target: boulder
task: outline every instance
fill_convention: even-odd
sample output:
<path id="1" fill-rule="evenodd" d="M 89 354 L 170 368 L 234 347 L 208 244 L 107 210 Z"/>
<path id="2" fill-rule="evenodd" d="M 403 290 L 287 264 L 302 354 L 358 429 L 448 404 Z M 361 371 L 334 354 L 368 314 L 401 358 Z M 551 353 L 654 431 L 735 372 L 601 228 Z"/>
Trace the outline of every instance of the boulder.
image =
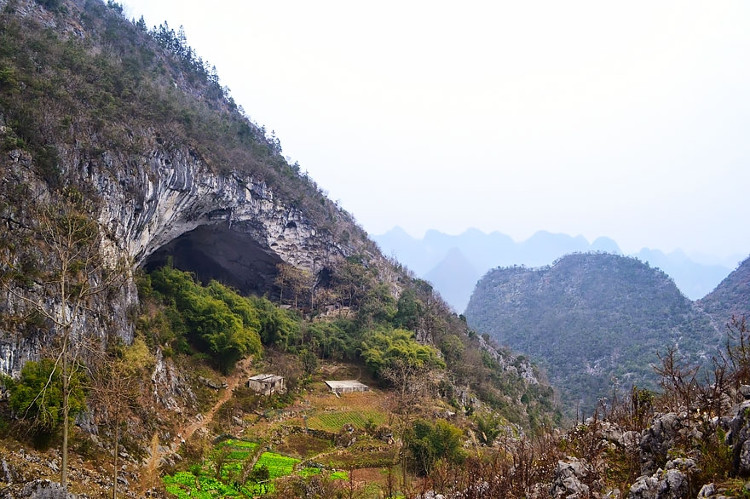
<path id="1" fill-rule="evenodd" d="M 66 491 L 60 483 L 47 480 L 34 480 L 34 481 L 27 483 L 16 497 L 18 498 L 41 499 L 77 499 L 81 496 Z"/>
<path id="2" fill-rule="evenodd" d="M 657 492 L 659 488 L 659 480 L 653 476 L 641 475 L 631 487 L 629 493 L 628 498 L 633 499 L 655 499 L 657 496 Z"/>
<path id="3" fill-rule="evenodd" d="M 750 400 L 746 400 L 734 408 L 734 415 L 727 425 L 728 429 L 726 438 L 726 442 L 732 449 L 732 475 L 745 477 L 750 476 Z"/>
<path id="4" fill-rule="evenodd" d="M 555 478 L 552 485 L 551 494 L 552 498 L 581 499 L 590 497 L 590 487 L 583 481 L 592 477 L 592 470 L 589 464 L 584 460 L 570 457 L 567 461 L 558 461 L 555 473 Z"/>
<path id="5" fill-rule="evenodd" d="M 689 496 L 689 485 L 687 476 L 683 473 L 675 469 L 668 469 L 659 483 L 656 498 L 659 499 L 687 499 Z"/>
<path id="6" fill-rule="evenodd" d="M 697 470 L 696 464 L 692 459 L 682 458 L 678 458 L 668 462 L 666 466 L 667 470 L 658 469 L 653 475 L 641 475 L 631 487 L 628 498 L 633 499 L 687 499 L 689 496 L 689 484 L 688 477 L 690 473 Z"/>

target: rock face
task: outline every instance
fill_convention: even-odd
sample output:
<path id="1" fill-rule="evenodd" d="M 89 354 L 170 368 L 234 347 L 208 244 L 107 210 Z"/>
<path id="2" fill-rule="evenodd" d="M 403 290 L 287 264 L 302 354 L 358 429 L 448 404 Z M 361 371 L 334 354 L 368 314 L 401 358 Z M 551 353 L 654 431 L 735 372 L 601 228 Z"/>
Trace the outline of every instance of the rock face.
<path id="1" fill-rule="evenodd" d="M 685 474 L 677 470 L 671 469 L 663 473 L 659 476 L 641 476 L 631 488 L 630 493 L 628 497 L 635 499 L 683 499 L 689 497 L 689 488 L 687 478 Z"/>
<path id="2" fill-rule="evenodd" d="M 42 499 L 74 499 L 79 496 L 66 491 L 64 487 L 58 483 L 47 480 L 35 480 L 35 481 L 28 483 L 17 497 L 21 498 Z"/>
<path id="3" fill-rule="evenodd" d="M 178 268 L 195 272 L 200 280 L 217 278 L 245 293 L 275 294 L 274 279 L 281 261 L 308 271 L 322 283 L 329 278 L 336 262 L 355 254 L 367 265 L 389 266 L 350 215 L 333 204 L 312 181 L 283 159 L 279 145 L 265 136 L 265 131 L 248 120 L 219 86 L 199 74 L 186 75 L 182 62 L 104 3 L 65 0 L 59 9 L 34 0 L 0 1 L 2 21 L 19 29 L 8 50 L 19 54 L 18 60 L 37 60 L 65 45 L 76 54 L 78 63 L 95 65 L 91 53 L 100 53 L 106 79 L 119 81 L 117 89 L 96 78 L 78 79 L 80 69 L 68 67 L 66 58 L 52 56 L 43 63 L 44 73 L 29 73 L 24 65 L 9 69 L 15 78 L 0 90 L 0 169 L 0 270 L 7 271 L 7 261 L 21 267 L 26 258 L 30 267 L 45 267 L 52 260 L 34 240 L 34 214 L 72 194 L 85 199 L 89 216 L 97 221 L 102 235 L 99 251 L 106 261 L 127 260 L 131 270 L 158 266 L 171 259 Z M 116 334 L 129 343 L 134 331 L 129 315 L 138 301 L 132 276 L 93 305 L 77 326 L 102 339 Z M 30 328 L 4 320 L 0 325 L 0 372 L 17 375 L 26 360 L 39 357 L 42 334 L 57 334 L 49 324 L 37 324 Z M 2 317 L 21 316 L 29 312 L 28 304 L 0 287 L 0 313 Z M 58 105 L 53 99 L 28 92 L 28 83 L 50 79 L 67 102 Z M 41 283 L 28 283 L 16 290 L 53 310 L 60 305 L 44 295 Z M 90 99 L 104 95 L 111 99 L 106 111 Z M 385 278 L 396 292 L 396 274 Z M 127 57 L 136 68 L 121 66 Z M 165 112 L 152 112 L 157 105 Z"/>
<path id="4" fill-rule="evenodd" d="M 136 159 L 137 164 L 130 167 L 109 167 L 106 172 L 96 172 L 89 176 L 89 181 L 108 202 L 103 206 L 100 218 L 101 223 L 109 228 L 118 244 L 139 264 L 160 248 L 199 227 L 212 226 L 221 227 L 228 234 L 234 234 L 240 242 L 256 244 L 261 250 L 293 265 L 313 269 L 317 256 L 328 252 L 342 253 L 332 240 L 319 235 L 299 210 L 274 200 L 274 194 L 264 183 L 239 173 L 217 174 L 208 169 L 198 156 L 186 148 L 169 151 L 154 149 Z M 122 172 L 121 178 L 107 178 L 110 171 Z M 122 186 L 127 183 L 131 186 L 126 193 Z"/>
<path id="5" fill-rule="evenodd" d="M 710 483 L 702 483 L 697 481 L 702 471 L 704 453 L 718 452 L 722 459 L 728 459 L 728 476 L 746 479 L 750 476 L 750 401 L 748 397 L 750 391 L 746 385 L 741 385 L 736 393 L 731 389 L 726 393 L 728 400 L 738 395 L 746 399 L 742 402 L 730 407 L 722 401 L 720 412 L 721 417 L 702 417 L 700 411 L 692 411 L 692 417 L 685 411 L 656 414 L 651 423 L 641 434 L 639 449 L 641 465 L 641 474 L 631 487 L 627 497 L 645 499 L 672 499 L 694 497 L 697 491 L 697 497 L 725 498 L 726 487 Z M 725 434 L 724 440 L 718 442 L 718 449 L 711 450 L 700 443 Z M 687 453 L 689 457 L 668 457 L 680 453 Z M 723 457 L 725 451 L 728 457 Z"/>
<path id="6" fill-rule="evenodd" d="M 651 474 L 656 472 L 660 465 L 666 461 L 668 451 L 675 446 L 677 440 L 686 441 L 691 437 L 690 433 L 694 430 L 688 423 L 686 413 L 679 414 L 672 412 L 656 416 L 650 427 L 645 430 L 640 443 L 641 468 L 642 474 Z"/>
<path id="7" fill-rule="evenodd" d="M 272 291 L 277 263 L 285 262 L 318 275 L 330 272 L 331 265 L 359 248 L 338 244 L 328 232 L 319 230 L 302 211 L 276 198 L 272 190 L 249 174 L 212 172 L 189 148 L 172 145 L 169 151 L 154 142 L 152 150 L 127 158 L 105 153 L 101 164 L 76 162 L 78 151 L 71 147 L 61 155 L 68 174 L 77 178 L 75 182 L 93 189 L 93 195 L 102 200 L 97 218 L 105 235 L 102 251 L 113 258 L 124 257 L 136 267 L 161 265 L 170 257 L 178 268 L 194 271 L 201 280 L 220 279 L 246 293 Z M 34 335 L 26 337 L 6 331 L 0 334 L 0 372 L 17 375 L 24 362 L 37 356 L 39 347 Z M 126 318 L 127 311 L 138 299 L 131 279 L 120 289 L 117 297 L 106 304 L 107 314 L 127 342 L 132 336 L 132 326 Z M 27 182 L 29 188 L 51 199 L 43 183 L 18 171 L 30 168 L 31 158 L 23 154 L 5 154 L 2 160 L 7 181 L 13 177 Z"/>
<path id="8" fill-rule="evenodd" d="M 734 409 L 734 416 L 727 422 L 728 431 L 726 437 L 726 443 L 732 447 L 732 471 L 734 475 L 746 477 L 750 476 L 750 400 L 746 399 Z"/>
<path id="9" fill-rule="evenodd" d="M 555 471 L 555 478 L 551 490 L 551 497 L 558 499 L 582 499 L 590 497 L 590 487 L 584 483 L 594 474 L 591 468 L 585 460 L 580 460 L 573 457 L 566 461 L 559 461 Z"/>
<path id="10" fill-rule="evenodd" d="M 316 273 L 347 253 L 327 234 L 321 233 L 305 216 L 303 212 L 275 198 L 272 190 L 263 182 L 238 172 L 219 174 L 213 172 L 187 147 L 173 149 L 168 152 L 154 143 L 155 149 L 133 159 L 124 159 L 118 167 L 110 157 L 110 166 L 105 171 L 93 172 L 86 179 L 107 202 L 103 205 L 99 220 L 110 231 L 114 243 L 138 265 L 160 263 L 169 255 L 174 255 L 177 267 L 182 263 L 209 277 L 225 277 L 243 291 L 268 289 L 277 263 L 283 261 Z M 108 178 L 113 171 L 118 173 L 119 178 Z M 127 191 L 121 187 L 127 183 Z"/>

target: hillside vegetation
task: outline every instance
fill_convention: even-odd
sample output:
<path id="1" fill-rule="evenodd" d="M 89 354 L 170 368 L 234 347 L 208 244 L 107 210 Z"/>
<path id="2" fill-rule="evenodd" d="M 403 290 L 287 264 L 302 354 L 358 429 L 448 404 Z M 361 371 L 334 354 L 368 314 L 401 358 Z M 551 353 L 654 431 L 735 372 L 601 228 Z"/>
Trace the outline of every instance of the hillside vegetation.
<path id="1" fill-rule="evenodd" d="M 3 371 L 0 428 L 6 465 L 0 495 L 20 495 L 28 481 L 41 488 L 49 477 L 75 493 L 111 495 L 115 483 L 131 495 L 210 492 L 189 487 L 209 487 L 214 496 L 236 492 L 294 491 L 363 473 L 391 475 L 380 488 L 407 494 L 413 481 L 430 473 L 441 463 L 461 463 L 465 444 L 491 446 L 499 434 L 537 433 L 559 421 L 551 389 L 532 364 L 471 331 L 428 285 L 382 255 L 349 215 L 326 198 L 314 182 L 283 158 L 279 139 L 248 119 L 177 29 L 126 21 L 118 3 L 93 0 L 9 0 L 0 2 L 0 172 L 0 217 L 4 231 L 0 246 L 0 341 Z M 165 220 L 148 217 L 166 204 L 165 212 L 186 211 L 180 221 L 188 233 L 198 219 L 235 235 L 267 263 L 272 278 L 260 284 L 260 295 L 245 296 L 220 281 L 199 280 L 194 269 L 150 264 L 141 269 L 130 251 L 162 223 L 160 236 L 180 237 Z M 189 192 L 195 179 L 173 162 L 196 164 L 205 186 L 236 184 L 246 206 L 262 205 L 259 218 L 233 223 L 231 207 L 211 211 L 214 200 L 231 191 L 207 190 L 204 199 L 189 199 L 191 206 L 171 205 L 173 192 Z M 377 395 L 346 400 L 346 406 L 321 383 L 325 378 L 364 379 Z M 241 378 L 266 371 L 284 375 L 288 391 L 264 398 L 246 387 Z M 220 445 L 213 440 L 228 432 L 282 457 L 278 458 L 238 444 Z M 274 251 L 295 234 L 302 256 Z M 330 244 L 311 247 L 303 243 L 323 233 Z M 283 221 L 272 245 L 265 235 Z M 175 185 L 159 175 L 186 175 Z M 156 187 L 164 188 L 164 199 L 149 198 Z M 25 449 L 33 449 L 35 462 L 24 459 Z"/>
<path id="2" fill-rule="evenodd" d="M 32 155 L 35 171 L 52 189 L 74 184 L 84 190 L 92 172 L 101 169 L 139 195 L 135 186 L 143 172 L 142 164 L 149 161 L 154 142 L 169 150 L 187 146 L 192 156 L 215 172 L 248 172 L 272 189 L 275 196 L 299 208 L 322 229 L 342 240 L 354 239 L 372 245 L 352 217 L 330 201 L 312 179 L 284 159 L 279 139 L 251 120 L 221 84 L 215 69 L 197 55 L 182 34 L 164 23 L 149 29 L 143 22 L 131 23 L 123 17 L 121 5 L 111 1 L 87 0 L 41 2 L 10 0 L 0 2 L 0 101 L 3 125 L 0 148 L 3 152 L 26 151 Z M 18 193 L 7 192 L 0 203 L 17 201 Z"/>
<path id="3" fill-rule="evenodd" d="M 658 363 L 657 355 L 675 347 L 690 363 L 698 363 L 715 356 L 726 338 L 725 330 L 715 328 L 710 317 L 700 312 L 677 288 L 669 277 L 637 259 L 608 254 L 573 254 L 560 259 L 550 266 L 534 269 L 521 267 L 499 268 L 488 273 L 478 282 L 466 312 L 468 324 L 514 350 L 529 355 L 545 367 L 553 384 L 560 390 L 568 415 L 591 414 L 600 399 L 609 397 L 614 390 L 635 385 L 655 389 L 657 377 L 652 366 Z"/>
<path id="4" fill-rule="evenodd" d="M 750 316 L 750 258 L 746 259 L 709 294 L 696 302 L 696 305 L 710 315 L 719 326 L 729 323 L 733 317 L 737 318 Z"/>
<path id="5" fill-rule="evenodd" d="M 673 497 L 741 495 L 750 472 L 750 386 L 750 334 L 743 320 L 733 324 L 734 341 L 707 371 L 690 361 L 721 341 L 667 277 L 637 261 L 604 255 L 572 255 L 543 270 L 501 269 L 497 283 L 487 281 L 488 304 L 504 309 L 481 325 L 504 324 L 503 343 L 514 333 L 530 351 L 517 356 L 452 312 L 431 285 L 382 255 L 350 215 L 331 202 L 309 177 L 283 158 L 279 139 L 246 117 L 208 63 L 199 58 L 179 29 L 126 20 L 117 2 L 93 0 L 0 0 L 0 480 L 0 497 L 217 497 L 349 498 L 510 497 Z M 546 347 L 568 366 L 585 365 L 586 382 L 618 376 L 617 388 L 633 381 L 638 388 L 618 391 L 587 420 L 564 431 L 551 387 L 530 359 Z M 247 378 L 263 373 L 283 376 L 286 388 L 270 394 L 254 392 Z M 331 393 L 327 380 L 360 380 L 370 391 L 345 394 Z M 209 256 L 250 261 L 219 272 L 198 272 Z M 548 363 L 549 373 L 587 409 L 594 406 L 587 396 Z M 242 292 L 215 278 L 236 270 L 253 282 Z M 663 351 L 653 378 L 645 372 L 655 351 Z M 207 243 L 233 237 L 231 248 Z M 585 337 L 565 334 L 567 324 Z"/>
<path id="6" fill-rule="evenodd" d="M 604 252 L 621 255 L 621 251 L 615 241 L 602 236 L 591 242 L 580 236 L 574 237 L 564 234 L 554 234 L 544 231 L 537 232 L 525 241 L 515 241 L 507 235 L 497 232 L 486 234 L 476 229 L 469 229 L 460 234 L 450 235 L 429 229 L 421 239 L 414 238 L 398 226 L 385 233 L 372 236 L 386 254 L 392 254 L 420 276 L 431 282 L 458 314 L 465 310 L 475 285 L 482 275 L 494 268 L 521 265 L 528 267 L 538 267 L 548 265 L 565 255 L 580 252 Z M 643 248 L 636 254 L 630 255 L 661 269 L 670 276 L 683 294 L 694 300 L 706 296 L 724 278 L 730 273 L 731 267 L 737 260 L 727 259 L 721 264 L 707 264 L 694 261 L 682 251 L 678 250 L 666 254 L 658 250 Z"/>

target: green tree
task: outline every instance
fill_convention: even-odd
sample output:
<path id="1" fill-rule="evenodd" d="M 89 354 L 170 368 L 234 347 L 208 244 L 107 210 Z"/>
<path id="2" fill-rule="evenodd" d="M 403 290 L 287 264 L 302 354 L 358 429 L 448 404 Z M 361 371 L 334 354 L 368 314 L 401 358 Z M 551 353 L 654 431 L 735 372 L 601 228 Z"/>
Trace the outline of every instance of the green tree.
<path id="1" fill-rule="evenodd" d="M 367 365 L 377 374 L 397 361 L 419 368 L 444 368 L 445 364 L 433 347 L 421 344 L 415 341 L 413 332 L 401 329 L 382 330 L 372 333 L 362 341 L 361 354 Z"/>
<path id="2" fill-rule="evenodd" d="M 62 418 L 62 443 L 61 484 L 67 488 L 69 422 L 71 410 L 75 408 L 71 399 L 71 391 L 81 365 L 80 359 L 87 342 L 87 335 L 93 332 L 80 329 L 81 317 L 93 309 L 93 298 L 111 291 L 126 275 L 128 266 L 126 261 L 105 259 L 102 254 L 103 238 L 94 214 L 94 208 L 76 189 L 68 188 L 62 192 L 54 205 L 38 210 L 33 218 L 34 225 L 29 228 L 33 239 L 45 251 L 46 262 L 31 290 L 23 288 L 28 279 L 19 261 L 7 260 L 2 262 L 3 272 L 0 281 L 8 292 L 52 324 L 56 334 L 53 344 L 53 365 L 55 372 L 50 380 L 59 374 Z M 54 384 L 50 382 L 40 387 L 44 391 L 54 389 Z M 39 397 L 45 398 L 46 394 L 40 393 Z"/>
<path id="3" fill-rule="evenodd" d="M 32 421 L 32 426 L 35 432 L 44 435 L 49 436 L 66 424 L 65 417 L 74 416 L 85 409 L 86 394 L 83 388 L 83 374 L 79 369 L 73 370 L 68 386 L 69 392 L 67 399 L 67 414 L 64 408 L 62 373 L 54 359 L 45 358 L 37 362 L 33 361 L 26 362 L 22 368 L 20 378 L 16 381 L 9 380 L 9 389 L 10 393 L 9 404 L 11 409 L 18 417 Z"/>
<path id="4" fill-rule="evenodd" d="M 440 343 L 440 349 L 447 364 L 452 365 L 458 362 L 461 358 L 465 349 L 465 346 L 459 337 L 454 334 L 448 334 L 443 337 Z"/>
<path id="5" fill-rule="evenodd" d="M 479 439 L 483 444 L 491 446 L 500 433 L 503 422 L 502 418 L 493 413 L 488 413 L 483 415 L 479 414 L 475 415 L 474 420 L 477 427 L 477 435 Z"/>
<path id="6" fill-rule="evenodd" d="M 451 463 L 461 463 L 465 457 L 462 447 L 463 432 L 458 428 L 445 420 L 438 420 L 434 423 L 421 419 L 414 422 L 413 427 L 404 432 L 404 443 L 412 458 L 416 472 L 421 475 L 429 475 L 438 460 L 443 459 Z"/>
<path id="7" fill-rule="evenodd" d="M 439 357 L 438 353 L 433 347 L 420 344 L 414 340 L 412 332 L 400 329 L 379 331 L 371 334 L 362 341 L 361 350 L 361 355 L 367 366 L 381 378 L 393 387 L 397 396 L 399 411 L 409 414 L 417 402 L 433 383 L 430 374 L 435 369 L 446 367 L 444 363 Z"/>
<path id="8" fill-rule="evenodd" d="M 217 282 L 213 281 L 206 287 L 199 286 L 190 274 L 167 266 L 152 273 L 151 286 L 160 295 L 163 302 L 172 308 L 174 313 L 170 314 L 174 330 L 183 331 L 197 348 L 212 354 L 220 369 L 226 372 L 230 370 L 238 360 L 248 355 L 258 353 L 262 351 L 260 332 L 263 326 L 263 311 L 259 311 L 254 302 L 237 294 L 236 292 Z"/>
<path id="9" fill-rule="evenodd" d="M 348 359 L 353 360 L 356 356 L 356 351 L 359 344 L 359 331 L 351 320 L 343 319 L 330 322 L 324 321 L 317 321 L 307 324 L 305 331 L 306 344 L 322 358 L 338 360 Z"/>
<path id="10" fill-rule="evenodd" d="M 394 322 L 397 327 L 403 328 L 414 331 L 419 325 L 421 317 L 423 313 L 423 303 L 417 299 L 416 292 L 412 289 L 405 289 L 400 296 L 397 305 L 397 313 L 395 317 Z"/>
<path id="11" fill-rule="evenodd" d="M 306 375 L 312 375 L 317 371 L 318 367 L 318 359 L 316 355 L 312 352 L 304 348 L 299 354 L 299 358 L 302 365 L 304 371 Z"/>
<path id="12" fill-rule="evenodd" d="M 369 287 L 363 294 L 359 304 L 359 308 L 357 316 L 358 322 L 362 328 L 367 328 L 379 323 L 391 323 L 397 312 L 396 303 L 387 285 L 380 283 Z"/>
<path id="13" fill-rule="evenodd" d="M 301 330 L 299 317 L 291 311 L 279 308 L 266 298 L 260 297 L 249 297 L 249 299 L 257 311 L 260 323 L 260 337 L 264 345 L 274 345 L 286 350 L 301 343 Z"/>

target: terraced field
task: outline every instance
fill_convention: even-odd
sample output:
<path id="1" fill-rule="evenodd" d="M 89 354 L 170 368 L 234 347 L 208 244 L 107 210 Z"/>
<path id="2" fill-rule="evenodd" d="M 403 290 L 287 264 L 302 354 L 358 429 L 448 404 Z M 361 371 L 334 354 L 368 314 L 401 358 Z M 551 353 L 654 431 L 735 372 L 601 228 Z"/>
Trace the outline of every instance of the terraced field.
<path id="1" fill-rule="evenodd" d="M 334 432 L 338 432 L 346 425 L 351 425 L 356 428 L 361 429 L 365 429 L 374 425 L 383 425 L 386 421 L 386 416 L 381 411 L 373 410 L 354 410 L 350 411 L 345 411 L 325 413 L 318 414 L 308 419 L 308 428 L 317 429 Z"/>
<path id="2" fill-rule="evenodd" d="M 290 406 L 246 414 L 244 427 L 236 433 L 243 438 L 231 438 L 215 444 L 202 463 L 163 478 L 166 491 L 173 497 L 184 498 L 257 497 L 275 490 L 279 480 L 284 478 L 311 479 L 319 475 L 322 479 L 348 482 L 351 477 L 362 475 L 357 470 L 373 470 L 367 480 L 358 485 L 363 492 L 370 484 L 374 490 L 379 488 L 372 481 L 393 465 L 398 453 L 398 446 L 375 437 L 376 430 L 390 426 L 388 399 L 381 392 L 375 391 L 337 396 L 327 390 L 316 386 Z M 349 435 L 343 430 L 350 426 L 356 441 L 343 447 L 335 447 L 333 435 Z"/>

